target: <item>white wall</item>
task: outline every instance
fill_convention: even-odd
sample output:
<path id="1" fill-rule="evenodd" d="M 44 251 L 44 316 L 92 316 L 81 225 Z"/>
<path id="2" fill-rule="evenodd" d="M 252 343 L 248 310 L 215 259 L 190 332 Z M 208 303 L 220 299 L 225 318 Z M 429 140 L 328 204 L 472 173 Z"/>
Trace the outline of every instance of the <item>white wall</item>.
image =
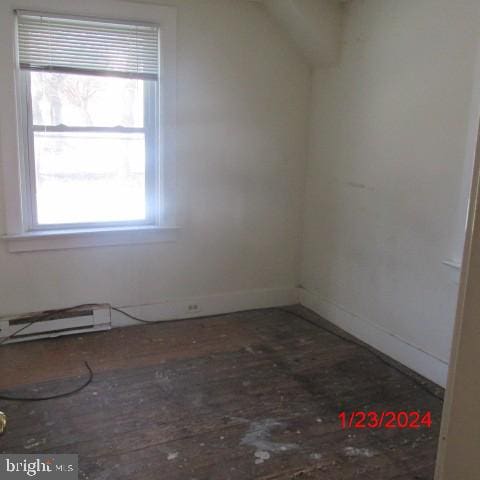
<path id="1" fill-rule="evenodd" d="M 310 156 L 307 172 L 307 182 L 303 268 L 304 302 L 335 322 L 439 383 L 444 383 L 452 333 L 455 305 L 458 285 L 453 271 L 441 262 L 451 258 L 456 235 L 458 209 L 465 159 L 474 153 L 466 151 L 472 96 L 475 58 L 480 29 L 480 2 L 476 0 L 352 0 L 345 13 L 341 60 L 338 66 L 315 71 Z"/>
<path id="2" fill-rule="evenodd" d="M 170 299 L 262 289 L 293 288 L 298 283 L 304 162 L 306 154 L 310 74 L 307 66 L 274 22 L 258 4 L 241 1 L 205 0 L 158 2 L 178 5 L 178 96 L 177 161 L 179 218 L 182 229 L 179 240 L 175 243 L 109 247 L 16 254 L 8 253 L 4 242 L 0 242 L 0 315 L 66 306 L 78 303 L 104 301 L 119 305 L 155 304 Z M 0 191 L 0 233 L 5 233 L 3 195 Z"/>
<path id="3" fill-rule="evenodd" d="M 340 31 L 342 12 L 341 4 L 336 0 L 263 0 L 264 5 L 269 12 L 279 23 L 312 66 L 318 67 L 333 64 L 338 60 L 340 41 Z"/>

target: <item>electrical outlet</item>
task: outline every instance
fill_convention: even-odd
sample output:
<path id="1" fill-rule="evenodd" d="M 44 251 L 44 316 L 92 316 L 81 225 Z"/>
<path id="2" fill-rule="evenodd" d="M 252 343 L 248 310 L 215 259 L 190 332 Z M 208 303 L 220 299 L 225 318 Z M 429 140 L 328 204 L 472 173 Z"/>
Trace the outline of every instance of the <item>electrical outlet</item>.
<path id="1" fill-rule="evenodd" d="M 187 313 L 190 314 L 195 313 L 201 311 L 200 306 L 196 303 L 192 303 L 187 305 Z"/>

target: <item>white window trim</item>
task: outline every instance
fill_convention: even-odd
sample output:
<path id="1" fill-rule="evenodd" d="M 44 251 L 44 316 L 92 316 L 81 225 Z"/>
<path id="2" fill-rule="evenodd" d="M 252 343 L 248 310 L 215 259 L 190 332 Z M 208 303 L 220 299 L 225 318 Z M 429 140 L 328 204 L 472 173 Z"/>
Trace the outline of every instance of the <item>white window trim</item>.
<path id="1" fill-rule="evenodd" d="M 136 226 L 134 227 L 124 227 L 90 228 L 42 231 L 38 230 L 22 234 L 12 235 L 6 235 L 2 238 L 7 239 L 10 252 L 21 252 L 45 250 L 56 250 L 72 248 L 80 248 L 96 246 L 109 246 L 118 245 L 141 244 L 161 242 L 172 242 L 177 240 L 178 227 Z"/>
<path id="2" fill-rule="evenodd" d="M 6 234 L 2 236 L 11 252 L 17 252 L 113 245 L 175 241 L 177 232 L 175 206 L 175 130 L 176 108 L 176 9 L 172 7 L 132 3 L 116 0 L 84 0 L 80 2 L 73 0 L 64 0 L 61 4 L 55 0 L 29 0 L 25 1 L 9 0 L 0 3 L 0 61 L 3 67 L 0 71 L 0 103 L 2 107 L 0 114 L 0 148 L 5 204 Z M 16 61 L 15 17 L 14 10 L 18 8 L 67 15 L 84 15 L 115 20 L 134 21 L 155 23 L 160 26 L 161 53 L 159 87 L 161 101 L 159 110 L 160 124 L 158 179 L 162 216 L 154 218 L 154 223 L 148 225 L 100 226 L 72 229 L 59 229 L 29 230 L 28 209 L 26 203 L 24 181 L 24 141 L 21 96 L 17 93 L 21 87 L 21 76 Z"/>

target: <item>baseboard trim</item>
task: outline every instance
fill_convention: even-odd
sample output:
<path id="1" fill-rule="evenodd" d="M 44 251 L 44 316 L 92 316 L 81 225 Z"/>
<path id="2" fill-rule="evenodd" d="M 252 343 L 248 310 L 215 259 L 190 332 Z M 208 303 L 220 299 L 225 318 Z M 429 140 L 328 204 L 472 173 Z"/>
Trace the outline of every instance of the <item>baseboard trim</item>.
<path id="1" fill-rule="evenodd" d="M 368 344 L 439 385 L 445 387 L 447 379 L 448 363 L 423 350 L 368 320 L 354 314 L 337 304 L 322 298 L 317 293 L 304 289 L 299 289 L 300 303 L 347 332 Z"/>
<path id="2" fill-rule="evenodd" d="M 298 303 L 299 299 L 299 293 L 297 288 L 286 288 L 261 289 L 231 292 L 221 294 L 166 300 L 160 303 L 153 304 L 121 307 L 121 309 L 133 315 L 149 321 L 164 321 L 198 317 L 228 313 L 238 311 L 283 306 Z M 121 327 L 139 324 L 137 322 L 116 311 L 112 311 L 112 327 Z"/>

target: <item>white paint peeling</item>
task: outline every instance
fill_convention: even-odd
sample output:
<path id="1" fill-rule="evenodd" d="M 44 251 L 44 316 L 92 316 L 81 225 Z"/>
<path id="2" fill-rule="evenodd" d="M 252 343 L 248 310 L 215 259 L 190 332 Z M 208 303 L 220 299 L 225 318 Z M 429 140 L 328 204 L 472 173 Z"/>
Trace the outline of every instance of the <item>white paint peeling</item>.
<path id="1" fill-rule="evenodd" d="M 344 451 L 347 456 L 352 457 L 356 457 L 360 456 L 369 458 L 372 457 L 377 454 L 377 452 L 373 450 L 366 448 L 349 447 L 345 447 Z"/>
<path id="2" fill-rule="evenodd" d="M 30 439 L 26 441 L 28 442 L 24 445 L 24 448 L 28 450 L 29 449 L 37 447 L 45 444 L 46 443 L 46 439 L 44 438 L 37 441 L 33 438 Z"/>
<path id="3" fill-rule="evenodd" d="M 270 459 L 270 453 L 266 451 L 262 450 L 257 450 L 254 454 L 255 458 L 256 456 L 255 463 L 256 464 L 260 464 L 264 462 L 266 460 Z"/>
<path id="4" fill-rule="evenodd" d="M 297 444 L 291 443 L 274 442 L 270 439 L 272 430 L 278 428 L 284 427 L 284 424 L 274 419 L 266 419 L 261 421 L 251 423 L 249 429 L 243 438 L 241 442 L 242 445 L 246 445 L 254 447 L 258 450 L 273 453 L 283 452 L 300 448 Z"/>

